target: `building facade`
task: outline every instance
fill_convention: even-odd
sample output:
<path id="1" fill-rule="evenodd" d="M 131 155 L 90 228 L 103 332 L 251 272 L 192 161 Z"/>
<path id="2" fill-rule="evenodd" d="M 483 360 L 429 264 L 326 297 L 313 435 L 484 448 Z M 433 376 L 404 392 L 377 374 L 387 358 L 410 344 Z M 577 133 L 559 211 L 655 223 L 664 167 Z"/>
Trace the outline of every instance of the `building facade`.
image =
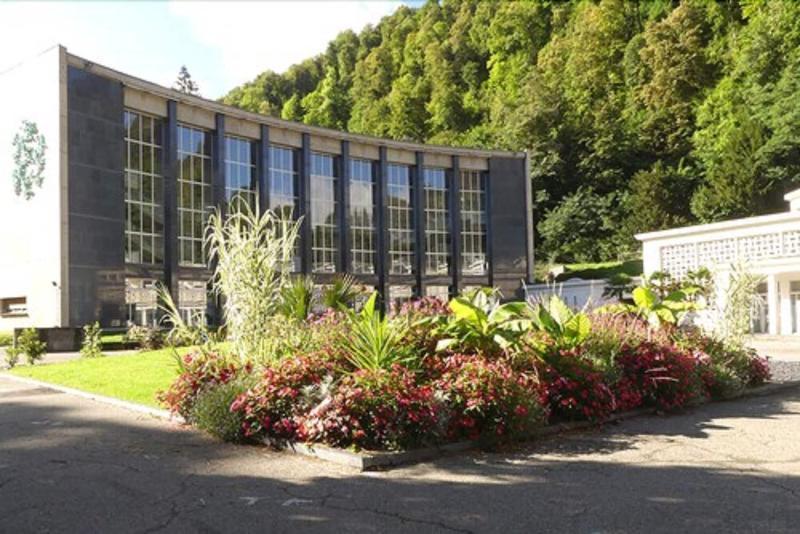
<path id="1" fill-rule="evenodd" d="M 341 273 L 351 273 L 362 283 L 379 291 L 387 303 L 423 295 L 447 296 L 472 286 L 495 286 L 511 297 L 532 277 L 533 245 L 530 186 L 526 154 L 425 145 L 363 136 L 276 119 L 185 94 L 103 67 L 56 47 L 0 75 L 0 146 L 9 147 L 23 120 L 34 123 L 48 146 L 45 170 L 33 180 L 31 198 L 15 193 L 8 181 L 1 186 L 0 217 L 4 218 L 0 249 L 9 252 L 0 262 L 0 329 L 23 326 L 74 327 L 98 320 L 105 328 L 156 320 L 156 281 L 165 283 L 185 316 L 215 312 L 207 288 L 210 274 L 203 244 L 206 220 L 212 208 L 239 201 L 270 208 L 282 216 L 304 218 L 293 270 L 310 275 L 322 286 Z M 0 169 L 16 166 L 8 154 L 1 154 Z"/>
<path id="2" fill-rule="evenodd" d="M 766 333 L 774 335 L 790 335 L 800 333 L 800 189 L 784 196 L 789 205 L 789 212 L 641 234 L 635 236 L 642 242 L 644 274 L 648 276 L 657 271 L 667 272 L 677 279 L 704 266 L 714 275 L 717 294 L 716 299 L 722 308 L 725 304 L 725 296 L 733 270 L 739 266 L 762 277 L 752 311 L 752 327 L 754 333 Z"/>

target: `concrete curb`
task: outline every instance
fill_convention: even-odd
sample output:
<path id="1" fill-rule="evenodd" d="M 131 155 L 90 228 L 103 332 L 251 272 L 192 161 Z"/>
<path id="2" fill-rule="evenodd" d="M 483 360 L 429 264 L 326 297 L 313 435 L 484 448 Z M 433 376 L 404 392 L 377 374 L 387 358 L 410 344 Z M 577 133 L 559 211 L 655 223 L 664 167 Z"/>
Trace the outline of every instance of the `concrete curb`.
<path id="1" fill-rule="evenodd" d="M 432 460 L 446 455 L 479 448 L 489 443 L 475 441 L 464 441 L 444 444 L 439 446 L 403 451 L 364 451 L 358 452 L 312 443 L 276 441 L 268 438 L 261 441 L 266 445 L 291 453 L 318 459 L 364 471 L 383 469 Z M 33 379 L 16 376 L 3 372 L 0 376 L 17 382 L 58 391 L 90 400 L 104 403 L 164 420 L 180 423 L 185 423 L 184 419 L 169 412 L 105 396 Z M 657 413 L 654 408 L 641 408 L 634 410 L 613 414 L 604 421 L 581 421 L 558 423 L 539 428 L 518 441 L 523 441 L 591 428 L 600 427 L 606 424 Z M 741 398 L 766 396 L 786 390 L 800 387 L 800 380 L 768 384 L 744 390 L 739 394 L 728 399 L 716 400 L 704 399 L 693 404 L 694 407 L 711 403 L 737 400 Z"/>
<path id="2" fill-rule="evenodd" d="M 445 444 L 440 446 L 404 451 L 364 451 L 358 452 L 311 443 L 299 443 L 277 442 L 267 439 L 264 444 L 292 453 L 315 458 L 364 471 L 383 469 L 432 460 L 450 454 L 476 449 L 487 444 L 475 441 L 465 441 Z M 657 410 L 653 408 L 640 408 L 630 411 L 617 413 L 602 421 L 581 421 L 557 423 L 540 428 L 518 441 L 524 441 L 592 428 L 601 427 L 607 424 L 642 416 L 656 414 Z M 774 383 L 745 390 L 736 396 L 722 401 L 731 401 L 743 398 L 765 396 L 800 386 L 800 380 L 790 382 Z M 698 406 L 721 401 L 702 400 L 692 406 Z"/>
<path id="3" fill-rule="evenodd" d="M 170 411 L 153 408 L 147 406 L 102 395 L 55 384 L 25 377 L 16 376 L 9 373 L 1 373 L 0 377 L 9 379 L 16 382 L 53 390 L 90 400 L 99 402 L 111 405 L 131 411 L 151 416 L 158 419 L 181 423 L 185 422 L 182 417 L 171 414 Z"/>

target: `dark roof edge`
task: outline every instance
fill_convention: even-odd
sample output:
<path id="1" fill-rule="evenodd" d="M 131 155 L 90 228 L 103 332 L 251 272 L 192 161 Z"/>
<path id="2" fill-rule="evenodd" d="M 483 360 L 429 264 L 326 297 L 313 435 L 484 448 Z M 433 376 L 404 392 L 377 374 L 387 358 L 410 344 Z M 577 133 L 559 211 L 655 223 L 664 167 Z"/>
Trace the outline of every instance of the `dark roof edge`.
<path id="1" fill-rule="evenodd" d="M 488 158 L 489 157 L 526 158 L 526 153 L 520 152 L 457 147 L 400 141 L 360 134 L 355 134 L 333 129 L 309 125 L 248 111 L 201 97 L 186 94 L 113 69 L 67 52 L 66 56 L 68 64 L 99 75 L 117 80 L 129 87 L 189 105 L 205 108 L 218 113 L 244 120 L 321 136 L 404 150 Z"/>

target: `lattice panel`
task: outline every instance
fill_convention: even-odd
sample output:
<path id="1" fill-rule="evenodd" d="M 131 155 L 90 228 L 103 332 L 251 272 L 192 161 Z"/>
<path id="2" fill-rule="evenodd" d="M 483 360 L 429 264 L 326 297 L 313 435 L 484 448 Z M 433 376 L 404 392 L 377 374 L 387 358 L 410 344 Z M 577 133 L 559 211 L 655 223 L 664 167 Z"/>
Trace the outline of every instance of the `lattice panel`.
<path id="1" fill-rule="evenodd" d="M 691 270 L 695 270 L 698 266 L 697 261 L 697 252 L 696 245 L 692 243 L 686 244 L 673 245 L 661 248 L 661 262 L 662 270 L 666 271 L 676 277 L 681 277 Z"/>
<path id="2" fill-rule="evenodd" d="M 782 253 L 781 244 L 781 237 L 780 233 L 772 233 L 752 236 L 742 237 L 738 239 L 739 250 L 738 257 L 748 261 L 780 257 Z"/>
<path id="3" fill-rule="evenodd" d="M 705 266 L 709 266 L 722 263 L 730 263 L 736 260 L 737 254 L 737 246 L 736 239 L 732 238 L 699 242 L 697 245 L 698 261 L 698 265 Z"/>
<path id="4" fill-rule="evenodd" d="M 703 241 L 693 243 L 672 245 L 661 248 L 661 269 L 668 272 L 675 277 L 681 277 L 688 272 L 696 269 L 701 266 L 710 267 L 716 265 L 733 263 L 739 261 L 756 261 L 786 257 L 800 256 L 800 231 L 791 231 Z"/>
<path id="5" fill-rule="evenodd" d="M 783 233 L 783 252 L 784 256 L 795 256 L 800 255 L 800 231 L 788 231 Z"/>

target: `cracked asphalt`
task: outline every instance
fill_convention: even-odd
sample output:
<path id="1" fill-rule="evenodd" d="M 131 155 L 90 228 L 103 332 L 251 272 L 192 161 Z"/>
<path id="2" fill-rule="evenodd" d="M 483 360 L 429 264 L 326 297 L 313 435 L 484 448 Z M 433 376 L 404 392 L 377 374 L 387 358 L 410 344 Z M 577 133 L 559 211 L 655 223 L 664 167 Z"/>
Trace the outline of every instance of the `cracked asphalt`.
<path id="1" fill-rule="evenodd" d="M 707 405 L 670 417 L 641 417 L 601 429 L 564 435 L 499 451 L 454 455 L 428 463 L 384 472 L 362 473 L 323 462 L 256 447 L 225 445 L 195 431 L 114 407 L 0 378 L 0 532 L 132 532 L 559 532 L 600 533 L 649 532 L 797 532 L 800 528 L 800 388 L 765 396 Z"/>

